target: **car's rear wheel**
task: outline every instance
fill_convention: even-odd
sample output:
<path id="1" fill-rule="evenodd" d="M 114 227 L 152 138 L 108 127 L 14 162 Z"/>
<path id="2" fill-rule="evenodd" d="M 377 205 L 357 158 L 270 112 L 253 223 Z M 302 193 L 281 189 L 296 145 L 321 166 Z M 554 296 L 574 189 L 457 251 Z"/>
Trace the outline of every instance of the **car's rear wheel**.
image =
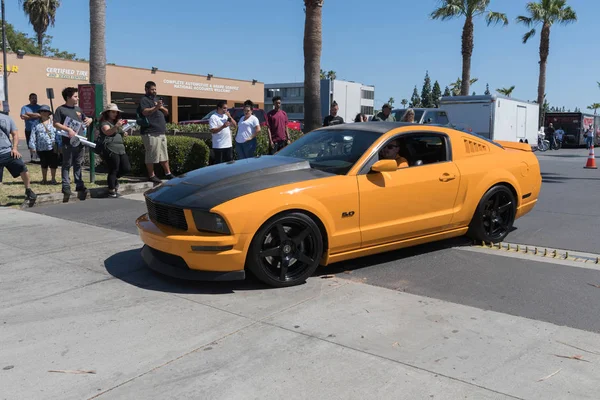
<path id="1" fill-rule="evenodd" d="M 312 275 L 318 266 L 323 252 L 323 238 L 317 225 L 308 215 L 298 212 L 292 212 L 277 216 L 266 222 L 259 230 L 254 237 L 249 250 L 247 268 L 260 280 L 274 287 L 284 287 L 296 285 L 303 283 Z"/>
<path id="2" fill-rule="evenodd" d="M 469 227 L 468 235 L 473 239 L 479 241 L 498 243 L 504 240 L 512 228 L 516 213 L 516 201 L 514 195 L 508 187 L 501 185 L 497 185 L 488 190 L 482 198 L 479 204 Z"/>

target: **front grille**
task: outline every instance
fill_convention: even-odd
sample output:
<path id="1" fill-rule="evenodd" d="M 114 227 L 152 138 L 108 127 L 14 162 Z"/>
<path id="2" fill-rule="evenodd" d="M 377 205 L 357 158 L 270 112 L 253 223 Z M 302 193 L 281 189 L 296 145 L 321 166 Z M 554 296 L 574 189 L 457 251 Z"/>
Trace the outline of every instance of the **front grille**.
<path id="1" fill-rule="evenodd" d="M 154 222 L 173 227 L 178 229 L 187 231 L 188 227 L 185 217 L 183 209 L 164 205 L 152 202 L 149 198 L 146 198 L 146 202 L 149 218 Z"/>

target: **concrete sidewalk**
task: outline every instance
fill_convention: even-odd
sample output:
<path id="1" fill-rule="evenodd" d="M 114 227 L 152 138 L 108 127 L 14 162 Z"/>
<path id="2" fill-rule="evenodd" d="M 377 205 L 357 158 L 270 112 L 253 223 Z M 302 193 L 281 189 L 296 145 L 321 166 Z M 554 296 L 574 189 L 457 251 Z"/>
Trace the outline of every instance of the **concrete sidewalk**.
<path id="1" fill-rule="evenodd" d="M 228 399 L 264 398 L 269 399 L 508 399 L 597 398 L 596 380 L 600 370 L 600 335 L 593 333 L 385 289 L 349 279 L 321 277 L 311 278 L 305 285 L 284 289 L 268 289 L 253 281 L 215 284 L 176 281 L 147 271 L 139 256 L 140 241 L 138 236 L 12 209 L 0 209 L 0 330 L 0 398 L 37 399 L 127 398 Z M 581 355 L 588 362 L 556 356 Z M 74 374 L 77 369 L 95 373 Z"/>

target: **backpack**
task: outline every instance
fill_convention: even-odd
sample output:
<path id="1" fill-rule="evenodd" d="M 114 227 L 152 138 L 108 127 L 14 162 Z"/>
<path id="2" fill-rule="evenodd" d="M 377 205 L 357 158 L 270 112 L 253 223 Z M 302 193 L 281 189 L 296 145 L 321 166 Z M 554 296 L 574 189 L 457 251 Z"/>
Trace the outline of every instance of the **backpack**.
<path id="1" fill-rule="evenodd" d="M 150 124 L 146 116 L 143 115 L 141 108 L 141 104 L 137 106 L 136 115 L 136 123 L 142 128 L 147 128 L 151 125 Z"/>

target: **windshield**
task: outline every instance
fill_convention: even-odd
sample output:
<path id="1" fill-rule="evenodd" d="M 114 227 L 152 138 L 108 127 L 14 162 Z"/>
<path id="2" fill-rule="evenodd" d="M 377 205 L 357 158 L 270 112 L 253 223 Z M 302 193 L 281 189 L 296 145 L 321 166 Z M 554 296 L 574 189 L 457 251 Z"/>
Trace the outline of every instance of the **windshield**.
<path id="1" fill-rule="evenodd" d="M 381 135 L 380 133 L 367 131 L 348 129 L 341 130 L 337 129 L 324 129 L 311 132 L 303 136 L 277 153 L 278 156 L 284 156 L 308 160 L 313 168 L 340 175 L 346 174 L 364 153 Z"/>
<path id="2" fill-rule="evenodd" d="M 215 113 L 216 113 L 216 110 L 213 110 L 210 112 L 201 119 L 204 120 L 210 119 L 211 116 Z"/>

